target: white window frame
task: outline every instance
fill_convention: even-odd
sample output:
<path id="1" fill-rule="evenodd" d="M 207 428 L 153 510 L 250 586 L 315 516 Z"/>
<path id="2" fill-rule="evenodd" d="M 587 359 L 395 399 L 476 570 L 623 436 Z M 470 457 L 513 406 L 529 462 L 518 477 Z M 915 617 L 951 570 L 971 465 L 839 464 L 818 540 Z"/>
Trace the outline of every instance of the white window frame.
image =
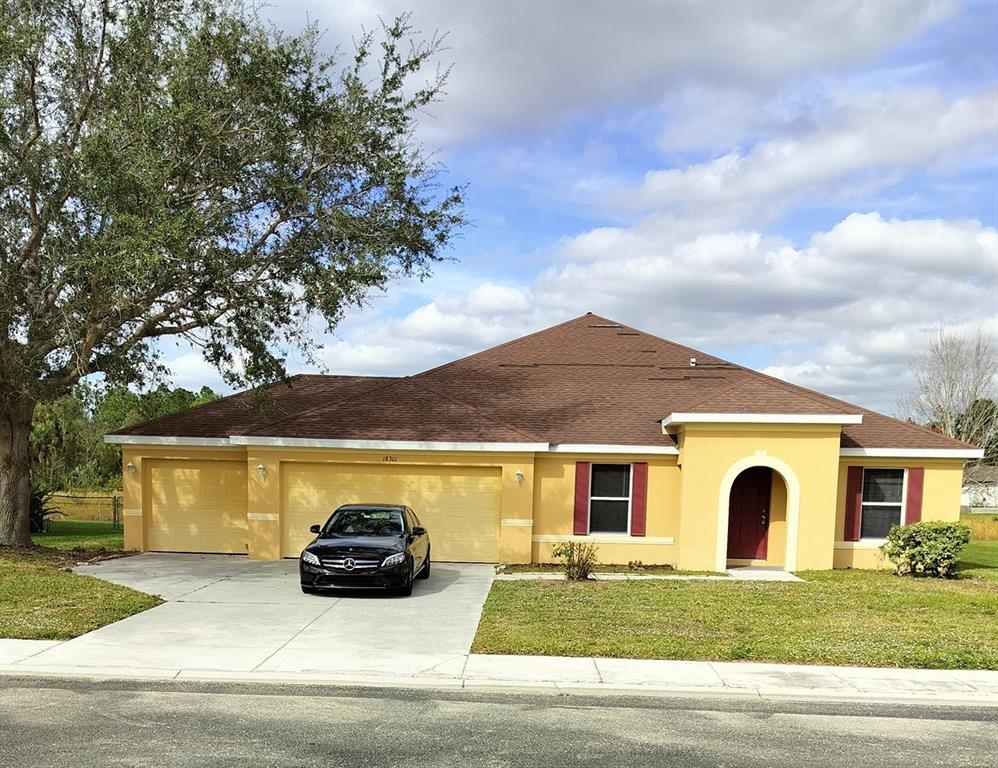
<path id="1" fill-rule="evenodd" d="M 900 503 L 899 525 L 904 525 L 907 505 L 908 483 L 908 467 L 890 467 L 872 466 L 863 468 L 862 489 L 865 489 L 865 474 L 868 469 L 877 470 L 890 470 L 902 472 L 902 491 Z M 860 518 L 859 525 L 860 533 L 862 529 L 862 518 L 865 506 L 899 506 L 892 502 L 866 502 L 861 491 Z M 885 543 L 887 538 L 877 537 L 865 537 L 861 533 L 859 541 L 875 543 Z"/>
<path id="2" fill-rule="evenodd" d="M 587 535 L 631 537 L 631 523 L 633 504 L 633 471 L 634 467 L 633 463 L 615 462 L 590 462 L 590 478 L 587 505 Z M 627 532 L 615 532 L 599 531 L 594 533 L 591 528 L 591 504 L 593 500 L 600 501 L 627 501 Z M 628 487 L 629 493 L 628 497 L 593 496 L 593 467 L 597 465 L 606 466 L 628 466 L 629 474 Z"/>

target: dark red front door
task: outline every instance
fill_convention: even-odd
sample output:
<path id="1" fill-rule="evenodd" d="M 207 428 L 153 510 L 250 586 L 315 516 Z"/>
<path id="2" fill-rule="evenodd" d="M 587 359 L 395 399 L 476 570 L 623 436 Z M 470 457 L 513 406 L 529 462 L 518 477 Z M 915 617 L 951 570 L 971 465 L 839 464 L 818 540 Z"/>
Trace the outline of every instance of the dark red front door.
<path id="1" fill-rule="evenodd" d="M 733 559 L 765 559 L 767 554 L 770 496 L 772 480 L 772 470 L 766 467 L 755 467 L 744 471 L 737 477 L 730 491 L 727 557 Z"/>

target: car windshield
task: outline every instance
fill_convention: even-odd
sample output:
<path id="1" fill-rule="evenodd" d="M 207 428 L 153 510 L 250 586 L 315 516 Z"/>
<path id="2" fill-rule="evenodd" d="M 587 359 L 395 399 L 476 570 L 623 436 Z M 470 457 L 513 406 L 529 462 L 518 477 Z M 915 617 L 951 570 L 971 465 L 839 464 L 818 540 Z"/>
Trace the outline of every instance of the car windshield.
<path id="1" fill-rule="evenodd" d="M 323 530 L 325 534 L 345 536 L 400 536 L 403 531 L 402 511 L 393 509 L 344 509 L 336 512 L 327 523 Z"/>

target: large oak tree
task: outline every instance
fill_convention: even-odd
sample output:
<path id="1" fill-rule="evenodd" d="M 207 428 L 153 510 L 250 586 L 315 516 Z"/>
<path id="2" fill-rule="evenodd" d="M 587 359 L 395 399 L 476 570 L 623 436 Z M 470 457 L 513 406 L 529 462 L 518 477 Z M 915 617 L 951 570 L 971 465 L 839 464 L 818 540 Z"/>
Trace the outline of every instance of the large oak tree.
<path id="1" fill-rule="evenodd" d="M 260 22 L 251 9 L 227 0 L 0 0 L 0 545 L 28 544 L 29 434 L 36 403 L 67 393 L 82 377 L 98 374 L 115 383 L 139 382 L 157 372 L 156 341 L 168 336 L 187 338 L 233 383 L 258 383 L 281 378 L 288 349 L 310 349 L 310 320 L 321 318 L 332 327 L 347 307 L 399 275 L 425 274 L 463 222 L 460 189 L 440 189 L 435 165 L 413 137 L 416 116 L 441 93 L 440 72 L 421 75 L 439 45 L 414 41 L 404 18 L 359 38 L 356 49 L 342 64 L 318 54 L 316 29 L 297 36 L 283 36 Z"/>

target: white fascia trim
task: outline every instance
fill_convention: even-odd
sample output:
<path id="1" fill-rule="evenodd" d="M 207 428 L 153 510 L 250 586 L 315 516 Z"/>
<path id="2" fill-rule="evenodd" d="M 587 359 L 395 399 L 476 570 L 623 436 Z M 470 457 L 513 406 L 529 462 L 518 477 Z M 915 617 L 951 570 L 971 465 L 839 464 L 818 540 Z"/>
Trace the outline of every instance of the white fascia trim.
<path id="1" fill-rule="evenodd" d="M 104 437 L 104 443 L 126 445 L 155 445 L 178 446 L 227 446 L 232 444 L 228 438 L 206 438 L 161 436 L 117 435 L 111 434 Z"/>
<path id="2" fill-rule="evenodd" d="M 559 453 L 612 454 L 641 455 L 645 454 L 662 455 L 679 455 L 679 449 L 673 446 L 647 445 L 586 444 L 552 443 L 548 452 Z"/>
<path id="3" fill-rule="evenodd" d="M 716 423 L 745 424 L 825 424 L 838 425 L 861 424 L 863 420 L 862 414 L 787 414 L 765 413 L 687 413 L 678 412 L 667 415 L 661 422 L 664 432 L 669 425 Z"/>
<path id="4" fill-rule="evenodd" d="M 350 440 L 239 436 L 216 438 L 171 437 L 131 435 L 106 435 L 105 442 L 113 444 L 137 445 L 202 446 L 256 446 L 310 448 L 330 448 L 368 450 L 476 452 L 498 452 L 611 454 L 628 455 L 679 455 L 679 449 L 672 446 L 650 445 L 523 443 L 503 442 L 447 442 L 380 440 Z"/>
<path id="5" fill-rule="evenodd" d="M 840 450 L 840 457 L 902 458 L 947 458 L 978 459 L 983 457 L 984 449 L 959 448 L 955 449 L 922 449 L 900 448 L 844 448 Z"/>
<path id="6" fill-rule="evenodd" d="M 230 436 L 229 443 L 235 445 L 310 448 L 334 448 L 368 450 L 400 450 L 471 452 L 539 452 L 548 450 L 549 443 L 479 442 L 449 442 L 382 440 L 350 440 L 236 436 Z"/>

